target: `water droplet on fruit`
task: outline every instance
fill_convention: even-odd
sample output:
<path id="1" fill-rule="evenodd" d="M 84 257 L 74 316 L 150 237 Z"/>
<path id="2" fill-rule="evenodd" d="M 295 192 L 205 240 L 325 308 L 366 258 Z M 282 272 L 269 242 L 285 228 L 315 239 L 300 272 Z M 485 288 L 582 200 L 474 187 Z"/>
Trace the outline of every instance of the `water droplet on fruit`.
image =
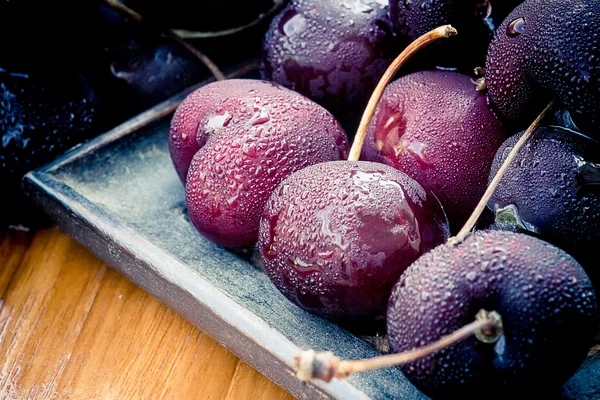
<path id="1" fill-rule="evenodd" d="M 361 0 L 343 0 L 342 5 L 346 8 L 356 13 L 371 13 L 373 10 L 373 8 L 367 4 L 366 4 Z"/>
<path id="2" fill-rule="evenodd" d="M 225 127 L 228 125 L 232 118 L 232 116 L 227 112 L 223 113 L 225 114 L 219 115 L 213 115 L 207 118 L 207 122 L 205 125 L 205 130 L 209 131 Z"/>
<path id="3" fill-rule="evenodd" d="M 296 14 L 283 24 L 283 28 L 282 29 L 284 34 L 289 37 L 294 36 L 299 34 L 305 30 L 307 26 L 307 21 L 305 17 L 300 14 Z"/>
<path id="4" fill-rule="evenodd" d="M 253 143 L 245 143 L 242 147 L 242 149 L 243 153 L 251 157 L 256 158 L 257 156 L 257 152 L 256 145 Z"/>
<path id="5" fill-rule="evenodd" d="M 466 276 L 467 279 L 472 282 L 476 280 L 477 275 L 475 271 L 471 271 L 467 273 Z"/>
<path id="6" fill-rule="evenodd" d="M 512 21 L 506 28 L 506 32 L 509 37 L 516 37 L 524 33 L 526 23 L 524 18 L 521 17 Z"/>
<path id="7" fill-rule="evenodd" d="M 261 108 L 257 110 L 256 111 L 250 120 L 250 124 L 253 126 L 260 125 L 270 121 L 270 117 L 267 111 L 263 106 L 262 108 Z"/>

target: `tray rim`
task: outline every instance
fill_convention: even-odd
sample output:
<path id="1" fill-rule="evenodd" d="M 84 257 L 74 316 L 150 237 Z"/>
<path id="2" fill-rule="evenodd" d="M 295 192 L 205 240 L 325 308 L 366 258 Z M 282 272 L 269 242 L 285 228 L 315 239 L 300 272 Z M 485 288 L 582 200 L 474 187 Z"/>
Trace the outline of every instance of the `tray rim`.
<path id="1" fill-rule="evenodd" d="M 80 236 L 74 227 L 68 225 L 69 221 L 61 220 L 58 212 L 49 212 L 49 204 L 62 209 L 78 220 L 77 224 L 83 224 L 85 229 L 95 233 L 100 237 L 108 237 L 114 243 L 139 243 L 158 252 L 163 251 L 144 237 L 136 232 L 124 222 L 112 216 L 65 184 L 57 180 L 52 174 L 62 167 L 86 156 L 103 147 L 111 144 L 173 113 L 179 104 L 193 91 L 216 80 L 208 79 L 181 91 L 177 94 L 98 136 L 84 143 L 75 146 L 53 161 L 29 172 L 23 178 L 23 188 L 28 197 L 44 210 L 59 229 L 66 233 L 116 270 L 182 316 L 199 329 L 204 332 L 294 396 L 345 399 L 372 399 L 368 395 L 347 380 L 333 380 L 328 383 L 317 381 L 302 383 L 297 380 L 293 371 L 293 356 L 303 350 L 261 318 L 246 309 L 203 277 L 184 268 L 179 268 L 186 274 L 193 275 L 193 281 L 211 294 L 202 296 L 193 295 L 199 288 L 184 287 L 186 293 L 197 299 L 206 297 L 204 304 L 215 303 L 207 308 L 225 323 L 230 322 L 219 312 L 224 306 L 239 310 L 235 317 L 244 316 L 251 322 L 254 332 L 248 331 L 245 335 L 259 345 L 261 342 L 270 344 L 262 347 L 270 352 L 282 363 L 291 379 L 283 380 L 279 376 L 259 365 L 258 360 L 236 351 L 235 346 L 217 335 L 211 334 L 207 328 L 191 320 L 145 285 L 139 283 L 107 254 L 91 245 L 90 241 Z M 145 266 L 173 285 L 181 288 L 186 279 L 174 281 L 160 266 L 159 261 Z M 227 75 L 227 79 L 233 79 L 253 69 L 256 63 L 249 63 L 232 73 Z M 108 232 L 127 232 L 127 235 L 113 235 Z M 301 385 L 305 390 L 296 391 L 291 388 Z M 185 265 L 172 258 L 168 263 Z M 97 214 L 107 218 L 104 222 Z M 133 258 L 139 258 L 139 254 L 132 254 Z M 218 311 L 215 304 L 222 304 Z M 144 259 L 152 259 L 151 254 Z"/>

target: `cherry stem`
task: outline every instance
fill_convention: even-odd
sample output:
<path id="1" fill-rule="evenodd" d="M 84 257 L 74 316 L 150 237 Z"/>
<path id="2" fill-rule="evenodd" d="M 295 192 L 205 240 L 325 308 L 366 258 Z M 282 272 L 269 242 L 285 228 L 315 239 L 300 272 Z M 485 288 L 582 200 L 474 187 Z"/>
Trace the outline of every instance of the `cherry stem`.
<path id="1" fill-rule="evenodd" d="M 201 39 L 228 36 L 240 32 L 258 25 L 264 21 L 268 20 L 278 12 L 286 5 L 286 1 L 282 0 L 276 0 L 273 7 L 261 14 L 255 19 L 247 24 L 229 29 L 218 31 L 209 32 L 193 31 L 182 29 L 174 29 L 173 31 L 183 39 Z"/>
<path id="2" fill-rule="evenodd" d="M 503 325 L 501 316 L 495 311 L 489 312 L 483 309 L 478 312 L 474 321 L 433 343 L 423 347 L 400 353 L 359 360 L 341 360 L 330 352 L 316 353 L 312 350 L 302 352 L 294 358 L 298 379 L 304 381 L 312 379 L 317 379 L 328 382 L 333 378 L 343 379 L 354 373 L 399 365 L 414 361 L 450 346 L 474 335 L 481 341 L 485 343 L 495 343 L 503 334 Z"/>
<path id="3" fill-rule="evenodd" d="M 457 30 L 450 25 L 443 25 L 421 36 L 408 45 L 396 59 L 391 63 L 378 83 L 372 94 L 363 114 L 348 157 L 348 161 L 358 161 L 370 122 L 375 112 L 376 107 L 385 89 L 398 70 L 417 52 L 429 44 L 441 38 L 447 38 L 457 35 Z"/>
<path id="4" fill-rule="evenodd" d="M 118 0 L 103 0 L 107 5 L 115 10 L 127 15 L 136 21 L 144 24 L 158 31 L 163 35 L 172 39 L 185 48 L 205 65 L 209 69 L 216 80 L 224 80 L 226 79 L 224 75 L 213 61 L 207 56 L 183 39 L 173 30 L 160 27 L 152 23 L 130 8 L 126 6 Z"/>
<path id="5" fill-rule="evenodd" d="M 448 241 L 448 243 L 460 243 L 467 237 L 477 222 L 480 216 L 503 176 L 523 145 L 527 142 L 539 126 L 544 117 L 550 112 L 554 105 L 554 100 L 552 100 L 533 122 L 528 128 L 512 149 L 497 172 L 471 215 L 465 224 L 455 237 L 451 237 Z"/>

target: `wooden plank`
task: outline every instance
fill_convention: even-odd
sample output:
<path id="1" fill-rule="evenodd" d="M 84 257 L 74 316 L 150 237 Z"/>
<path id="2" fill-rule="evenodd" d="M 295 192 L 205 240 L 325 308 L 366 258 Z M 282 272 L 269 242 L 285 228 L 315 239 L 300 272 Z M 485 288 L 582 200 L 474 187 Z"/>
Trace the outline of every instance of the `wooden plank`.
<path id="1" fill-rule="evenodd" d="M 130 398 L 175 399 L 198 398 L 216 399 L 229 398 L 290 399 L 290 395 L 236 357 L 213 340 L 116 272 L 109 268 L 85 249 L 55 229 L 48 229 L 32 235 L 10 232 L 3 237 L 0 248 L 0 398 L 79 399 L 101 398 L 105 399 Z"/>

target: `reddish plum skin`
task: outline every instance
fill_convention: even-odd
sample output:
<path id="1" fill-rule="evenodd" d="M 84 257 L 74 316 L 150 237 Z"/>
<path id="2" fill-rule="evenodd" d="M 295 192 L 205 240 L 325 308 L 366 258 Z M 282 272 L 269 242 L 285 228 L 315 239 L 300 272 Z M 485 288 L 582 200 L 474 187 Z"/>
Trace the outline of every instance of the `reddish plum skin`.
<path id="1" fill-rule="evenodd" d="M 458 245 L 446 244 L 427 253 L 407 269 L 395 287 L 388 306 L 387 323 L 390 346 L 394 352 L 402 352 L 431 343 L 473 321 L 477 312 L 482 308 L 500 313 L 503 321 L 504 333 L 496 343 L 486 344 L 473 337 L 401 367 L 407 377 L 422 391 L 433 398 L 481 398 L 481 393 L 486 393 L 485 397 L 505 399 L 534 392 L 544 399 L 547 392 L 558 394 L 561 385 L 583 361 L 592 343 L 598 319 L 595 294 L 589 279 L 579 264 L 565 252 L 538 239 L 522 234 L 497 231 L 479 231 Z"/>
<path id="2" fill-rule="evenodd" d="M 330 113 L 320 106 L 301 95 L 274 83 L 255 80 L 228 80 L 220 83 L 229 89 L 220 88 L 222 99 L 215 102 L 198 120 L 198 137 L 206 142 L 194 156 L 188 172 L 186 183 L 186 201 L 190 219 L 200 233 L 214 242 L 226 247 L 242 247 L 251 245 L 257 241 L 260 216 L 271 193 L 282 180 L 294 172 L 313 164 L 347 158 L 348 144 L 344 131 Z"/>
<path id="3" fill-rule="evenodd" d="M 265 38 L 261 63 L 261 72 L 263 79 L 272 80 L 301 93 L 327 108 L 342 124 L 350 134 L 356 129 L 360 117 L 373 90 L 388 66 L 401 49 L 393 33 L 392 25 L 388 17 L 387 3 L 379 0 L 341 1 L 335 0 L 292 0 L 272 21 Z"/>
<path id="4" fill-rule="evenodd" d="M 212 111 L 213 106 L 227 98 L 240 95 L 249 89 L 242 85 L 235 85 L 239 80 L 217 81 L 204 86 L 196 90 L 186 97 L 176 110 L 170 124 L 169 141 L 169 151 L 175 168 L 182 182 L 185 183 L 187 173 L 193 157 L 206 142 L 210 131 L 202 128 L 200 124 L 203 118 Z"/>
<path id="5" fill-rule="evenodd" d="M 411 74 L 398 79 L 387 87 L 378 105 L 364 144 L 361 159 L 385 163 L 406 173 L 439 198 L 447 214 L 452 231 L 458 230 L 472 212 L 486 188 L 490 168 L 496 152 L 505 139 L 505 134 L 501 124 L 487 104 L 485 95 L 477 91 L 468 76 L 453 72 L 425 71 Z"/>
<path id="6" fill-rule="evenodd" d="M 449 234 L 446 218 L 438 201 L 407 175 L 383 164 L 367 162 L 334 161 L 311 166 L 292 175 L 280 184 L 268 201 L 261 219 L 259 245 L 265 271 L 279 290 L 294 303 L 311 312 L 334 320 L 353 321 L 382 315 L 392 287 L 402 272 L 420 255 L 446 240 Z"/>

